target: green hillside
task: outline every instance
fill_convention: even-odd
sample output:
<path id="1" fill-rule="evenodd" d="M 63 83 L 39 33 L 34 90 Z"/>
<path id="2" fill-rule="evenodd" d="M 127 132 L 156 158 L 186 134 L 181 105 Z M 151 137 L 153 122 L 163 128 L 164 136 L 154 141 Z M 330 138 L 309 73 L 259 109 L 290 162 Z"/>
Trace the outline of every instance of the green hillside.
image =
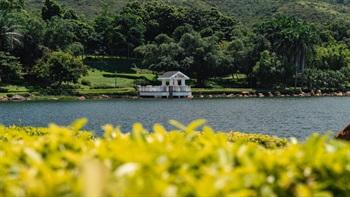
<path id="1" fill-rule="evenodd" d="M 320 1 L 319 2 L 313 1 L 315 2 L 307 1 L 295 1 L 283 5 L 278 8 L 279 13 L 280 12 L 286 13 L 289 15 L 293 15 L 304 20 L 308 20 L 309 21 L 322 23 L 326 21 L 333 20 L 342 20 L 340 19 L 350 20 L 350 7 L 349 5 L 345 6 L 344 4 L 333 4 Z"/>
<path id="2" fill-rule="evenodd" d="M 301 19 L 321 23 L 328 20 L 333 20 L 337 19 L 350 20 L 350 0 L 243 0 L 228 0 L 224 1 L 220 0 L 159 0 L 157 1 L 177 6 L 187 6 L 201 8 L 216 7 L 223 13 L 234 16 L 239 21 L 250 23 L 263 20 L 264 19 L 279 12 L 287 13 L 290 15 L 294 15 L 301 18 Z M 72 8 L 80 14 L 83 14 L 89 18 L 96 16 L 100 12 L 105 9 L 117 12 L 130 1 L 128 0 L 102 0 L 104 1 L 96 0 L 57 0 L 60 4 L 64 4 L 68 8 Z M 31 10 L 42 7 L 44 0 L 26 0 L 26 9 Z M 150 0 L 139 0 L 140 3 L 150 2 Z"/>

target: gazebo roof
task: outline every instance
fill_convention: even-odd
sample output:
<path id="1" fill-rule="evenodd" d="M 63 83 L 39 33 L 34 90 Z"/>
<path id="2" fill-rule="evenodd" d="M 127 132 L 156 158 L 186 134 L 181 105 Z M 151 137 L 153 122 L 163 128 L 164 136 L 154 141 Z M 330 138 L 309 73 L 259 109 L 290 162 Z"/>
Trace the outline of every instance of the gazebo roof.
<path id="1" fill-rule="evenodd" d="M 165 73 L 159 77 L 158 76 L 158 80 L 166 80 L 175 78 L 179 78 L 190 79 L 190 78 L 181 72 L 179 71 L 169 71 Z"/>

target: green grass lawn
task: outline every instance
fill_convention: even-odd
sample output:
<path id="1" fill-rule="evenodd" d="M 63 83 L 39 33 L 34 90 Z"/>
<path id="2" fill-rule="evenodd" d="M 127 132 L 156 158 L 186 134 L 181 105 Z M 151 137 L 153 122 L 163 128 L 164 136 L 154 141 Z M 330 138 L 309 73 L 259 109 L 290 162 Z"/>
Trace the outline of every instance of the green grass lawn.
<path id="1" fill-rule="evenodd" d="M 81 78 L 79 81 L 80 82 L 85 79 L 91 82 L 90 86 L 80 84 L 80 89 L 76 90 L 84 94 L 115 94 L 117 95 L 125 93 L 127 94 L 131 92 L 135 88 L 133 88 L 136 84 L 134 83 L 135 79 L 131 79 L 134 78 L 143 77 L 151 81 L 155 76 L 155 75 L 140 69 L 137 73 L 117 73 L 117 78 L 109 77 L 104 77 L 103 74 L 115 74 L 112 72 L 103 71 L 95 69 L 89 69 L 87 76 Z M 7 92 L 0 93 L 0 97 L 5 97 L 9 94 L 24 94 L 35 91 L 35 90 L 28 88 L 24 86 L 11 85 L 1 86 L 9 91 Z M 107 89 L 94 89 L 92 88 L 100 86 L 110 87 Z M 114 88 L 117 86 L 119 88 Z"/>
<path id="2" fill-rule="evenodd" d="M 137 77 L 144 77 L 148 79 L 148 80 L 152 80 L 153 79 L 155 75 L 153 74 L 145 73 L 147 74 L 134 74 L 120 73 L 122 74 L 117 73 L 117 77 L 116 78 L 110 77 L 104 77 L 103 74 L 115 74 L 111 72 L 102 71 L 98 70 L 93 70 L 89 69 L 88 76 L 83 77 L 81 80 L 85 79 L 91 82 L 91 87 L 105 85 L 113 87 L 123 87 L 121 88 L 132 87 L 136 85 L 134 82 L 136 80 L 134 79 L 127 78 L 130 76 Z M 91 88 L 89 86 L 82 86 L 83 89 Z"/>
<path id="3" fill-rule="evenodd" d="M 143 65 L 139 59 L 128 59 L 120 57 L 97 57 L 91 56 L 83 62 L 90 67 L 88 74 L 88 76 L 83 77 L 81 80 L 85 79 L 91 82 L 91 86 L 82 86 L 83 89 L 88 89 L 91 87 L 102 86 L 119 87 L 123 88 L 128 87 L 132 87 L 136 85 L 134 82 L 136 78 L 144 77 L 148 80 L 152 80 L 155 75 Z M 117 74 L 117 78 L 111 77 L 104 77 L 103 74 Z"/>
<path id="4" fill-rule="evenodd" d="M 117 86 L 118 87 L 131 87 L 134 85 L 133 82 L 135 80 L 130 79 L 120 78 L 111 78 L 103 77 L 103 74 L 111 74 L 113 73 L 103 71 L 95 70 L 93 71 L 89 69 L 88 76 L 83 77 L 81 80 L 85 79 L 91 82 L 91 87 L 95 86 L 104 85 L 110 86 L 113 87 Z M 89 88 L 88 86 L 83 86 L 84 89 Z"/>

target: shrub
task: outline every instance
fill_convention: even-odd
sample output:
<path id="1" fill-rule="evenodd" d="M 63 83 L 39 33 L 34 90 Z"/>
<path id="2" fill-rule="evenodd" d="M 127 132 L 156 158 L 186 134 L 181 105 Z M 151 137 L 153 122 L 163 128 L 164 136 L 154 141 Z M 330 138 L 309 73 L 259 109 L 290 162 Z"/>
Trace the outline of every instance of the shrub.
<path id="1" fill-rule="evenodd" d="M 146 80 L 148 79 L 144 76 L 131 75 L 125 74 L 103 74 L 103 77 L 109 78 L 113 78 L 117 77 L 129 79 L 142 79 Z"/>
<path id="2" fill-rule="evenodd" d="M 113 78 L 117 77 L 117 74 L 103 74 L 103 77 L 109 78 Z"/>
<path id="3" fill-rule="evenodd" d="M 104 84 L 98 84 L 100 85 L 95 85 L 90 88 L 93 89 L 106 89 L 115 88 L 115 87 L 110 85 Z"/>
<path id="4" fill-rule="evenodd" d="M 0 127 L 0 152 L 2 157 L 0 162 L 1 190 L 2 196 L 183 196 L 348 196 L 350 190 L 349 179 L 350 174 L 349 163 L 350 143 L 334 140 L 329 140 L 328 136 L 313 135 L 303 143 L 299 143 L 294 140 L 289 143 L 285 143 L 286 139 L 277 139 L 272 137 L 246 134 L 232 133 L 216 133 L 207 126 L 203 126 L 200 132 L 196 131 L 205 121 L 198 120 L 185 127 L 175 121 L 170 122 L 180 129 L 168 132 L 160 124 L 155 124 L 152 133 L 148 133 L 140 124 L 135 124 L 131 133 L 124 133 L 110 125 L 104 125 L 104 135 L 95 139 L 90 132 L 79 131 L 87 120 L 82 119 L 67 127 L 62 127 L 52 124 L 47 128 Z"/>
<path id="5" fill-rule="evenodd" d="M 38 92 L 31 92 L 31 95 L 34 96 L 39 96 L 41 94 Z"/>
<path id="6" fill-rule="evenodd" d="M 29 93 L 22 93 L 18 95 L 25 97 L 30 97 L 32 95 Z"/>
<path id="7" fill-rule="evenodd" d="M 195 94 L 239 94 L 243 92 L 241 91 L 246 91 L 250 93 L 251 94 L 253 94 L 257 91 L 250 89 L 242 89 L 224 88 L 192 88 L 192 93 Z"/>
<path id="8" fill-rule="evenodd" d="M 140 86 L 151 85 L 161 85 L 161 82 L 159 81 L 150 80 L 146 79 L 136 79 L 133 83 L 136 85 L 142 85 Z"/>
<path id="9" fill-rule="evenodd" d="M 10 89 L 0 87 L 0 93 L 7 93 L 9 90 Z"/>
<path id="10" fill-rule="evenodd" d="M 90 86 L 91 85 L 91 81 L 87 79 L 82 79 L 81 82 L 82 85 Z"/>
<path id="11" fill-rule="evenodd" d="M 62 84 L 60 87 L 55 86 L 43 88 L 39 89 L 40 94 L 43 95 L 74 95 L 77 89 L 81 88 L 80 87 L 79 85 Z"/>
<path id="12" fill-rule="evenodd" d="M 82 95 L 90 97 L 91 96 L 98 96 L 102 94 L 106 95 L 115 96 L 137 96 L 138 94 L 138 93 L 135 89 L 131 88 L 112 88 L 110 89 L 97 89 L 83 90 L 79 91 L 79 94 Z"/>

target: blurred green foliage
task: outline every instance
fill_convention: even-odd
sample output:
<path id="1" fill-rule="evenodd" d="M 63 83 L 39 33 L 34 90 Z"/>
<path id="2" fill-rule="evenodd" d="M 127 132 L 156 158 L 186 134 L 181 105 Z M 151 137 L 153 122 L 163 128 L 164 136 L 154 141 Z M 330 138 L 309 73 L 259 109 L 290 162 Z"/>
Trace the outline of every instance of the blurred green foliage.
<path id="1" fill-rule="evenodd" d="M 205 120 L 197 120 L 185 126 L 175 121 L 170 121 L 178 130 L 166 131 L 162 125 L 155 124 L 151 133 L 147 131 L 137 122 L 130 133 L 122 133 L 119 129 L 107 124 L 103 128 L 105 132 L 102 137 L 94 137 L 92 133 L 81 130 L 87 119 L 81 119 L 67 127 L 62 127 L 51 123 L 48 128 L 18 127 L 14 126 L 8 127 L 0 126 L 0 153 L 1 157 L 0 168 L 0 195 L 5 196 L 155 196 L 347 196 L 350 190 L 349 179 L 350 174 L 349 161 L 350 144 L 344 141 L 332 140 L 327 136 L 312 135 L 304 142 L 299 143 L 294 138 L 289 142 L 285 139 L 280 139 L 264 135 L 236 133 L 216 133 L 209 127 L 204 125 Z"/>

